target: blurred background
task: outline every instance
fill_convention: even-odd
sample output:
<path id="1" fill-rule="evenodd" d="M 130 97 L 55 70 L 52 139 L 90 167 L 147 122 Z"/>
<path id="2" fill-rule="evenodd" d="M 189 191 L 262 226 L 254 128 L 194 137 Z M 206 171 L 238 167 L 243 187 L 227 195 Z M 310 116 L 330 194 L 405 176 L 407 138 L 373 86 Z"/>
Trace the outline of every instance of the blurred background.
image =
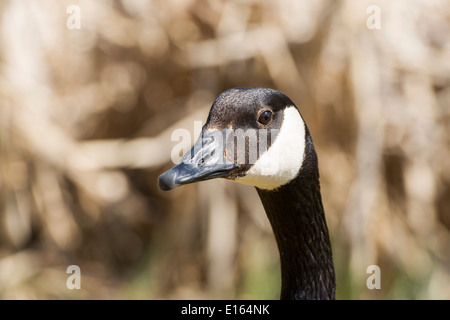
<path id="1" fill-rule="evenodd" d="M 243 86 L 270 87 L 284 92 L 296 103 L 310 128 L 319 158 L 323 201 L 333 245 L 339 299 L 450 299 L 450 1 L 284 0 L 280 1 L 236 0 L 105 1 L 5 0 L 0 2 L 0 299 L 278 299 L 280 290 L 279 256 L 269 223 L 254 188 L 221 179 L 181 187 L 167 193 L 158 189 L 157 176 L 172 166 L 171 149 L 180 142 L 171 138 L 175 129 L 187 129 L 193 136 L 187 147 L 195 141 L 194 121 L 205 121 L 214 98 L 227 88 Z M 69 290 L 66 285 L 68 265 L 79 265 L 81 272 L 81 290 Z M 379 265 L 381 272 L 381 289 L 367 289 L 368 266 Z"/>

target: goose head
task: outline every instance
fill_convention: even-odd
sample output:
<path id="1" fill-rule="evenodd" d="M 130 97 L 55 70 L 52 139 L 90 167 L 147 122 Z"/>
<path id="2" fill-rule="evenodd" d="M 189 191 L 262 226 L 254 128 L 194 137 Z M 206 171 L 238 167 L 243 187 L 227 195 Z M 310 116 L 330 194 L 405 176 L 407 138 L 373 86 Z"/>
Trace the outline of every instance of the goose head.
<path id="1" fill-rule="evenodd" d="M 292 181 L 298 174 L 303 163 L 305 148 L 305 124 L 298 110 L 294 104 L 287 96 L 280 92 L 272 89 L 258 88 L 233 88 L 224 92 L 217 97 L 210 110 L 206 123 L 203 127 L 199 138 L 190 151 L 186 153 L 178 165 L 160 176 L 159 181 L 161 189 L 169 190 L 181 185 L 216 178 L 225 178 L 243 184 L 249 185 L 266 190 L 273 190 Z"/>

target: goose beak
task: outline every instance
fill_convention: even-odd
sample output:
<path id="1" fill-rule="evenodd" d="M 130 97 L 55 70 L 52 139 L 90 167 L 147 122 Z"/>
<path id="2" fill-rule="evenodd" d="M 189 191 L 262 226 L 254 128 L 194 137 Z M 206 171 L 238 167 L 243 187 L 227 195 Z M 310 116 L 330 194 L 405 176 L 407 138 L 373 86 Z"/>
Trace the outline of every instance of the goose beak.
<path id="1" fill-rule="evenodd" d="M 185 154 L 178 165 L 159 176 L 159 185 L 161 189 L 167 191 L 181 185 L 217 178 L 226 178 L 231 170 L 235 169 L 238 165 L 226 159 L 224 156 L 227 134 L 227 129 L 214 131 L 208 131 L 203 129 L 200 137 L 189 152 Z"/>

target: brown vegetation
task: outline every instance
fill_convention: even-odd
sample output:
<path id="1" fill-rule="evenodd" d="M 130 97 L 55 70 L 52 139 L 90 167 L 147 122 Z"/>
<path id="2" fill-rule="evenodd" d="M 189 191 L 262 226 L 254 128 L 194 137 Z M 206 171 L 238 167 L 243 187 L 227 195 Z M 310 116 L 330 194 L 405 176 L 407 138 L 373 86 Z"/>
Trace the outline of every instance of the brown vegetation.
<path id="1" fill-rule="evenodd" d="M 337 275 L 338 299 L 450 299 L 450 5 L 448 1 L 377 1 L 381 16 L 381 30 L 367 27 L 369 1 L 294 0 L 276 1 L 239 0 L 185 1 L 46 1 L 1 1 L 0 12 L 0 299 L 105 299 L 278 298 L 280 280 L 277 249 L 263 209 L 253 188 L 222 180 L 204 182 L 163 193 L 157 186 L 157 176 L 171 166 L 172 131 L 181 127 L 193 132 L 195 121 L 205 121 L 210 106 L 217 95 L 229 87 L 248 86 L 271 87 L 286 93 L 299 107 L 313 135 L 319 157 L 323 200 L 333 244 Z M 381 267 L 381 290 L 370 290 L 366 287 L 367 267 L 374 264 Z M 66 286 L 68 265 L 81 267 L 81 290 L 69 290 Z M 70 30 L 65 24 L 72 14 L 66 12 L 68 5 L 77 5 L 81 11 L 81 29 Z"/>

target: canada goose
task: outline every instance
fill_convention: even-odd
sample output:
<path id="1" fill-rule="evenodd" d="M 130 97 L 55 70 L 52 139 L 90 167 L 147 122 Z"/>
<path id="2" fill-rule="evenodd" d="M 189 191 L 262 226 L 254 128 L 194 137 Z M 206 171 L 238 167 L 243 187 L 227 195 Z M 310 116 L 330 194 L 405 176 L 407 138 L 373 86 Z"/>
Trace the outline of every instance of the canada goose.
<path id="1" fill-rule="evenodd" d="M 317 156 L 310 133 L 296 106 L 286 95 L 273 89 L 257 88 L 233 88 L 221 93 L 214 102 L 200 136 L 189 153 L 184 155 L 179 164 L 159 177 L 159 185 L 162 190 L 169 190 L 181 185 L 220 177 L 256 187 L 258 193 L 272 227 L 280 254 L 282 283 L 281 299 L 335 299 L 335 277 L 331 246 L 321 197 Z"/>

